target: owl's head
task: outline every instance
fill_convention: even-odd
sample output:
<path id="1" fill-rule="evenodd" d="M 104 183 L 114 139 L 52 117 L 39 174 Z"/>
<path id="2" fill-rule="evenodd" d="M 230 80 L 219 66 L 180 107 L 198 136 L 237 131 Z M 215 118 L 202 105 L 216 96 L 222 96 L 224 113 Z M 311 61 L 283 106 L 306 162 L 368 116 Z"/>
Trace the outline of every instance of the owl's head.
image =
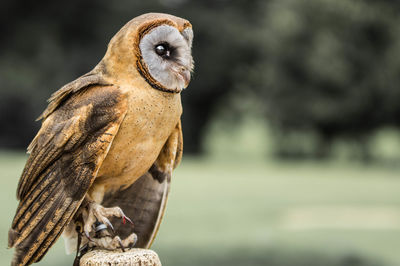
<path id="1" fill-rule="evenodd" d="M 191 51 L 193 36 L 192 26 L 188 21 L 171 15 L 158 13 L 148 13 L 135 18 L 126 24 L 112 39 L 109 44 L 107 52 L 100 65 L 106 75 L 115 77 L 116 79 L 128 81 L 136 78 L 140 78 L 146 81 L 151 87 L 165 92 L 178 93 L 188 86 L 193 68 L 193 62 Z"/>

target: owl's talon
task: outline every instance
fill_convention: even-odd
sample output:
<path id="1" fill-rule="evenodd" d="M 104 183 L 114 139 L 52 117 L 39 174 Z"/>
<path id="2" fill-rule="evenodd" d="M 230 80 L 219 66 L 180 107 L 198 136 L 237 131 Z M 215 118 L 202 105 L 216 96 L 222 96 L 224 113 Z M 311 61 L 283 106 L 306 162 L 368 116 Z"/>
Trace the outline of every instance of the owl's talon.
<path id="1" fill-rule="evenodd" d="M 136 245 L 138 238 L 136 234 L 134 233 L 133 233 L 126 239 L 124 240 L 129 243 L 130 243 L 129 246 L 131 248 L 132 248 Z"/>
<path id="2" fill-rule="evenodd" d="M 131 248 L 132 247 L 136 244 L 137 240 L 137 234 L 133 233 L 123 240 L 118 236 L 111 237 L 109 233 L 105 231 L 105 235 L 99 238 L 94 238 L 93 241 L 88 244 L 91 247 L 98 247 L 109 250 L 115 250 L 119 248 L 124 252 L 125 252 L 127 248 Z"/>
<path id="3" fill-rule="evenodd" d="M 126 224 L 126 220 L 127 221 L 133 225 L 134 224 L 130 218 L 124 215 L 123 214 L 122 220 L 123 218 L 123 224 Z"/>
<path id="4" fill-rule="evenodd" d="M 90 202 L 88 206 L 87 211 L 84 216 L 84 230 L 88 233 L 95 229 L 93 226 L 97 222 L 103 223 L 109 227 L 114 234 L 115 232 L 114 227 L 108 218 L 109 217 L 117 217 L 122 218 L 124 223 L 127 221 L 133 224 L 130 218 L 126 216 L 120 207 L 105 208 L 99 204 L 94 202 Z"/>
<path id="5" fill-rule="evenodd" d="M 125 215 L 121 208 L 117 207 L 114 207 L 118 209 L 120 216 L 121 218 L 122 216 L 122 222 L 125 226 L 126 222 L 127 221 L 133 225 L 133 223 L 131 219 Z"/>
<path id="6" fill-rule="evenodd" d="M 102 220 L 106 225 L 107 223 L 107 226 L 111 229 L 114 234 L 115 232 L 114 228 L 112 224 L 109 220 L 110 219 L 108 219 L 105 217 L 104 216 Z"/>
<path id="7" fill-rule="evenodd" d="M 93 242 L 93 240 L 90 236 L 88 231 L 85 230 L 84 233 L 86 237 L 89 241 Z"/>
<path id="8" fill-rule="evenodd" d="M 116 236 L 116 239 L 118 242 L 122 251 L 125 252 L 125 249 L 122 242 L 121 238 L 118 236 Z"/>

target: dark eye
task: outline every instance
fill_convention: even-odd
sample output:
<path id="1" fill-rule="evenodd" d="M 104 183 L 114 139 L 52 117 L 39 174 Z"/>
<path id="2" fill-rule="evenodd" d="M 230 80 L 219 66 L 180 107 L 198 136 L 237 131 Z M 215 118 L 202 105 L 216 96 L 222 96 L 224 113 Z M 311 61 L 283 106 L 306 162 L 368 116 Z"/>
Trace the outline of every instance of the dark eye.
<path id="1" fill-rule="evenodd" d="M 168 44 L 159 44 L 155 46 L 155 51 L 157 54 L 158 55 L 162 57 L 168 57 L 166 58 L 170 57 L 170 50 Z"/>

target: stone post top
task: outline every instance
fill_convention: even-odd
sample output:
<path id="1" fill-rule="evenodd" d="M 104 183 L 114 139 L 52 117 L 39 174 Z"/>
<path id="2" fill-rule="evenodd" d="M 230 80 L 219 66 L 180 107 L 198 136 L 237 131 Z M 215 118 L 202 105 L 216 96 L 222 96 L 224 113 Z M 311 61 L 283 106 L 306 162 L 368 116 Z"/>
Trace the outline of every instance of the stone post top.
<path id="1" fill-rule="evenodd" d="M 152 250 L 146 249 L 139 249 L 135 248 L 133 249 L 129 249 L 124 252 L 119 250 L 115 251 L 101 250 L 100 249 L 91 251 L 87 253 L 81 258 L 80 262 L 80 266 L 137 266 L 161 266 L 161 263 L 157 253 Z"/>

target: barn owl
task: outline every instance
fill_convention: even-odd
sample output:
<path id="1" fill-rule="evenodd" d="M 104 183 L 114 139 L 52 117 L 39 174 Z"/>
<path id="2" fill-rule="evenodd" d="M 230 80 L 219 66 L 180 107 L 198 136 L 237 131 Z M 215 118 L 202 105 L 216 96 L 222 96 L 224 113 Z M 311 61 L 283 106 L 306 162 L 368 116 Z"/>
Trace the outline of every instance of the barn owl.
<path id="1" fill-rule="evenodd" d="M 192 26 L 188 21 L 168 14 L 150 13 L 135 18 L 126 24 L 111 40 L 105 55 L 93 70 L 61 88 L 50 97 L 48 107 L 39 118 L 43 121 L 40 129 L 28 148 L 29 157 L 18 184 L 17 193 L 19 204 L 9 232 L 9 247 L 15 248 L 12 265 L 27 265 L 40 261 L 62 233 L 66 240 L 68 250 L 79 248 L 86 244 L 108 249 L 126 248 L 136 243 L 136 247 L 149 248 L 156 235 L 165 208 L 172 172 L 181 160 L 182 152 L 182 135 L 180 118 L 182 113 L 180 92 L 188 86 L 193 68 L 191 51 L 193 36 Z"/>

